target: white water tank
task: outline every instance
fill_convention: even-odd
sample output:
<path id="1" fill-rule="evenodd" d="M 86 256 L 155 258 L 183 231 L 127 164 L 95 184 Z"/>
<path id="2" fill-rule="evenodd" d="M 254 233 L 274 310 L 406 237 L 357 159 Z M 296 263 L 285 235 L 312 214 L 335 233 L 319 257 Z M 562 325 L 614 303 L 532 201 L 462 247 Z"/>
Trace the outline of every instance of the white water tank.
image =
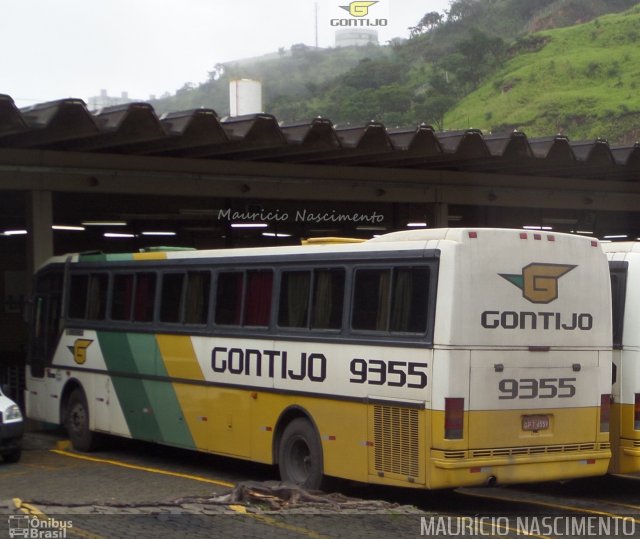
<path id="1" fill-rule="evenodd" d="M 238 116 L 248 114 L 262 113 L 262 97 L 261 82 L 250 79 L 237 79 L 230 81 L 230 116 Z"/>

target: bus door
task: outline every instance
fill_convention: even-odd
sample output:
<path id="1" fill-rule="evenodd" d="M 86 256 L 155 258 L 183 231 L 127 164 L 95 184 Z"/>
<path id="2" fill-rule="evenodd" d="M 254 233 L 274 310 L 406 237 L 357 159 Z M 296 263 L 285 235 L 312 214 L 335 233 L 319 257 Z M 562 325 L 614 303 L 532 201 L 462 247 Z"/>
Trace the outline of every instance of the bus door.
<path id="1" fill-rule="evenodd" d="M 31 338 L 29 344 L 28 362 L 27 407 L 30 416 L 44 419 L 44 415 L 58 413 L 53 410 L 37 410 L 37 403 L 43 400 L 36 398 L 38 393 L 47 391 L 46 384 L 48 373 L 47 368 L 52 362 L 59 339 L 61 328 L 61 319 L 63 276 L 63 271 L 53 271 L 37 277 L 35 285 L 35 293 L 33 299 L 31 318 Z M 51 417 L 57 423 L 57 417 Z"/>

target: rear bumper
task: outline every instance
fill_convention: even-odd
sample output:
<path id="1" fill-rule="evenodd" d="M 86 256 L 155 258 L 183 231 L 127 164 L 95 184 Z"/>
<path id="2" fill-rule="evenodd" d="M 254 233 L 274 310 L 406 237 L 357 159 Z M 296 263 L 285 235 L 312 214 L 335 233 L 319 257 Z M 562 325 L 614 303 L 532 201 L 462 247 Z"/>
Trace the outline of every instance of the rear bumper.
<path id="1" fill-rule="evenodd" d="M 497 456 L 461 458 L 444 458 L 445 452 L 434 450 L 432 454 L 431 469 L 429 476 L 429 488 L 452 488 L 460 486 L 474 486 L 488 484 L 506 484 L 549 481 L 603 475 L 607 472 L 611 456 L 609 444 L 600 443 L 594 449 L 540 454 L 514 455 L 513 453 L 503 456 Z"/>

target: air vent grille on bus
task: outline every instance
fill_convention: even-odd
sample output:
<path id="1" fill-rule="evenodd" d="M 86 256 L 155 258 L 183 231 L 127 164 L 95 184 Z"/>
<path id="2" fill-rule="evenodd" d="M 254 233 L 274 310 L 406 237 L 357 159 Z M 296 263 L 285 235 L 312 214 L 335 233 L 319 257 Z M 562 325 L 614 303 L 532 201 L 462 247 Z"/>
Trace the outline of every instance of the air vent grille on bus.
<path id="1" fill-rule="evenodd" d="M 486 457 L 498 457 L 524 455 L 531 455 L 549 453 L 557 453 L 583 451 L 593 451 L 597 449 L 609 449 L 609 444 L 605 443 L 596 445 L 595 443 L 588 443 L 584 444 L 573 444 L 565 445 L 543 446 L 518 447 L 510 448 L 500 448 L 476 450 L 470 451 L 473 458 Z"/>
<path id="2" fill-rule="evenodd" d="M 374 433 L 375 465 L 376 471 L 399 474 L 410 477 L 417 477 L 419 473 L 419 415 L 418 410 L 392 406 L 374 405 Z"/>

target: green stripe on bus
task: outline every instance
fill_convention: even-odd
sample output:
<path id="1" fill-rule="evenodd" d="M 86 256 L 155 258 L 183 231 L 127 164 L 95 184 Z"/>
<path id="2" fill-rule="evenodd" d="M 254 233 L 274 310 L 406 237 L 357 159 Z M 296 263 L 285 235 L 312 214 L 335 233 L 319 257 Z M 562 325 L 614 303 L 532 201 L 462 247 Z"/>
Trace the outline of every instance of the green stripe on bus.
<path id="1" fill-rule="evenodd" d="M 172 384 L 166 381 L 144 380 L 137 376 L 153 376 L 168 377 L 154 336 L 145 334 L 130 334 L 110 332 L 98 332 L 98 338 L 108 371 L 120 374 L 112 377 L 112 383 L 132 437 L 178 445 L 190 448 L 194 447 L 193 439 L 185 421 Z"/>

